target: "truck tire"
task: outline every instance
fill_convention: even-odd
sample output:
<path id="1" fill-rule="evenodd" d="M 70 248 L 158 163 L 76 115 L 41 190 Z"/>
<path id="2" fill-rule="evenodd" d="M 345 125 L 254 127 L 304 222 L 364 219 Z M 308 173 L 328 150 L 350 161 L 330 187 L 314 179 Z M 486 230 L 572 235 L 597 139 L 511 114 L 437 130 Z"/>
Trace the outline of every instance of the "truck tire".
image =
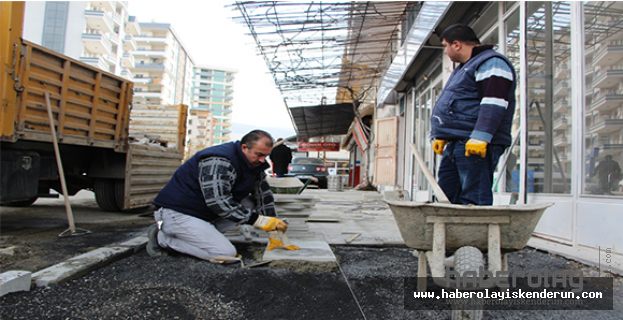
<path id="1" fill-rule="evenodd" d="M 123 186 L 123 180 L 115 179 L 96 179 L 94 185 L 94 190 L 96 201 L 98 205 L 102 210 L 107 211 L 111 211 L 116 212 L 121 210 L 123 206 L 123 187 L 119 187 L 119 181 L 121 181 L 121 186 Z"/>
<path id="2" fill-rule="evenodd" d="M 8 202 L 4 203 L 1 203 L 2 206 L 15 207 L 27 207 L 32 205 L 38 198 L 39 197 L 34 197 L 27 200 L 17 201 Z"/>
<path id="3" fill-rule="evenodd" d="M 471 246 L 466 246 L 458 249 L 454 254 L 454 269 L 459 275 L 463 276 L 465 272 L 470 271 L 474 272 L 475 277 L 484 265 L 483 254 L 479 249 Z M 451 320 L 481 320 L 483 317 L 483 310 L 465 310 L 460 309 L 451 311 Z"/>

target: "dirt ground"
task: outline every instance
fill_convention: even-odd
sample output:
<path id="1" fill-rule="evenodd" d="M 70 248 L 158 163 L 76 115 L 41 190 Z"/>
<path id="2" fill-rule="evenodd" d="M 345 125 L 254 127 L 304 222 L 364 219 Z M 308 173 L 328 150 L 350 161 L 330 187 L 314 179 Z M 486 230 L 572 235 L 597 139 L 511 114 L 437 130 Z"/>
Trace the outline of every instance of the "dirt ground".
<path id="1" fill-rule="evenodd" d="M 38 318 L 79 319 L 330 319 L 362 319 L 361 314 L 340 272 L 297 272 L 287 269 L 268 266 L 246 269 L 233 265 L 216 265 L 181 255 L 151 258 L 143 251 L 75 280 L 51 288 L 13 294 L 0 298 L 0 319 L 34 319 Z M 405 310 L 403 304 L 403 277 L 416 275 L 417 260 L 407 248 L 390 248 L 334 247 L 335 253 L 368 319 L 449 319 L 448 311 Z M 616 302 L 615 311 L 509 311 L 499 310 L 484 312 L 487 319 L 623 319 L 621 304 Z M 509 263 L 511 270 L 584 269 L 590 274 L 595 270 L 557 256 L 530 249 L 511 254 Z M 262 248 L 252 246 L 239 248 L 247 263 L 253 262 Z M 615 301 L 623 301 L 623 282 L 619 276 L 615 281 Z"/>
<path id="2" fill-rule="evenodd" d="M 133 213 L 111 212 L 103 212 L 97 206 L 91 192 L 83 191 L 71 200 L 77 227 L 92 231 L 88 235 L 59 238 L 59 234 L 68 228 L 67 220 L 62 199 L 39 199 L 32 207 L 22 208 L 0 207 L 0 270 L 25 270 L 33 272 L 80 254 L 110 244 L 126 240 L 143 231 L 149 224 L 153 223 L 152 212 L 148 209 Z"/>

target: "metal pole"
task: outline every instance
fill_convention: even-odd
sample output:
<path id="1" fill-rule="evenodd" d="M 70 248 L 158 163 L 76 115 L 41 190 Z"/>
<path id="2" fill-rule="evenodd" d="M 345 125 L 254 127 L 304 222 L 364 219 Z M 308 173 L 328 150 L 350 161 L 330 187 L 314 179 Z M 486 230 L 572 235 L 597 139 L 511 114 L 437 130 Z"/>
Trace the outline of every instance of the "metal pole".
<path id="1" fill-rule="evenodd" d="M 545 93 L 544 123 L 543 123 L 545 134 L 544 149 L 544 171 L 543 192 L 548 193 L 553 193 L 553 149 L 553 85 L 553 61 L 554 57 L 553 52 L 553 18 L 552 3 L 548 2 L 544 2 L 545 11 L 544 46 L 545 46 L 544 59 Z"/>

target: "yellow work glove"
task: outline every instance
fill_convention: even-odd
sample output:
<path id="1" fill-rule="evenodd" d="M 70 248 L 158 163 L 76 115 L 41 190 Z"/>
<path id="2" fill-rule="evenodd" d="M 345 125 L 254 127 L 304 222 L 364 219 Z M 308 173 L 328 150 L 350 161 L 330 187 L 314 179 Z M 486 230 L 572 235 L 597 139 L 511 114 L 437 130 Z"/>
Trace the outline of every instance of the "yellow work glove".
<path id="1" fill-rule="evenodd" d="M 486 154 L 487 146 L 487 142 L 475 139 L 469 139 L 466 144 L 465 147 L 465 156 L 468 157 L 472 155 L 478 155 L 482 157 L 483 158 L 485 158 Z"/>
<path id="2" fill-rule="evenodd" d="M 432 143 L 432 148 L 435 153 L 435 154 L 440 155 L 442 154 L 446 143 L 446 141 L 441 139 L 434 139 Z"/>
<path id="3" fill-rule="evenodd" d="M 275 232 L 269 232 L 269 237 L 268 241 L 267 250 L 271 251 L 279 248 L 291 251 L 292 250 L 299 250 L 300 248 L 299 246 L 289 243 L 286 236 L 283 232 L 277 231 Z"/>
<path id="4" fill-rule="evenodd" d="M 283 220 L 273 217 L 264 216 L 259 214 L 258 218 L 253 225 L 254 227 L 262 230 L 268 232 L 273 231 L 277 231 L 286 232 L 288 225 Z"/>

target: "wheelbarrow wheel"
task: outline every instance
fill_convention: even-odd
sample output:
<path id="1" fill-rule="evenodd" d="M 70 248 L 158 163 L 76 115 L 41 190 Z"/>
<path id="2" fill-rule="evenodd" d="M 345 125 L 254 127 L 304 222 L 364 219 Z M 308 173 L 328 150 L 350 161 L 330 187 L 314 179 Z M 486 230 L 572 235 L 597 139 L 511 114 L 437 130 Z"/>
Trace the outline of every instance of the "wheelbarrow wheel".
<path id="1" fill-rule="evenodd" d="M 454 270 L 461 276 L 478 276 L 479 272 L 484 266 L 484 261 L 482 252 L 477 248 L 469 246 L 465 246 L 458 249 L 454 254 Z M 452 320 L 481 320 L 483 316 L 483 310 L 462 310 L 452 310 L 451 317 Z"/>
<path id="2" fill-rule="evenodd" d="M 471 272 L 476 276 L 480 270 L 484 265 L 483 255 L 481 251 L 477 248 L 470 246 L 466 246 L 458 249 L 454 254 L 454 269 L 459 275 L 463 276 L 465 272 Z"/>

